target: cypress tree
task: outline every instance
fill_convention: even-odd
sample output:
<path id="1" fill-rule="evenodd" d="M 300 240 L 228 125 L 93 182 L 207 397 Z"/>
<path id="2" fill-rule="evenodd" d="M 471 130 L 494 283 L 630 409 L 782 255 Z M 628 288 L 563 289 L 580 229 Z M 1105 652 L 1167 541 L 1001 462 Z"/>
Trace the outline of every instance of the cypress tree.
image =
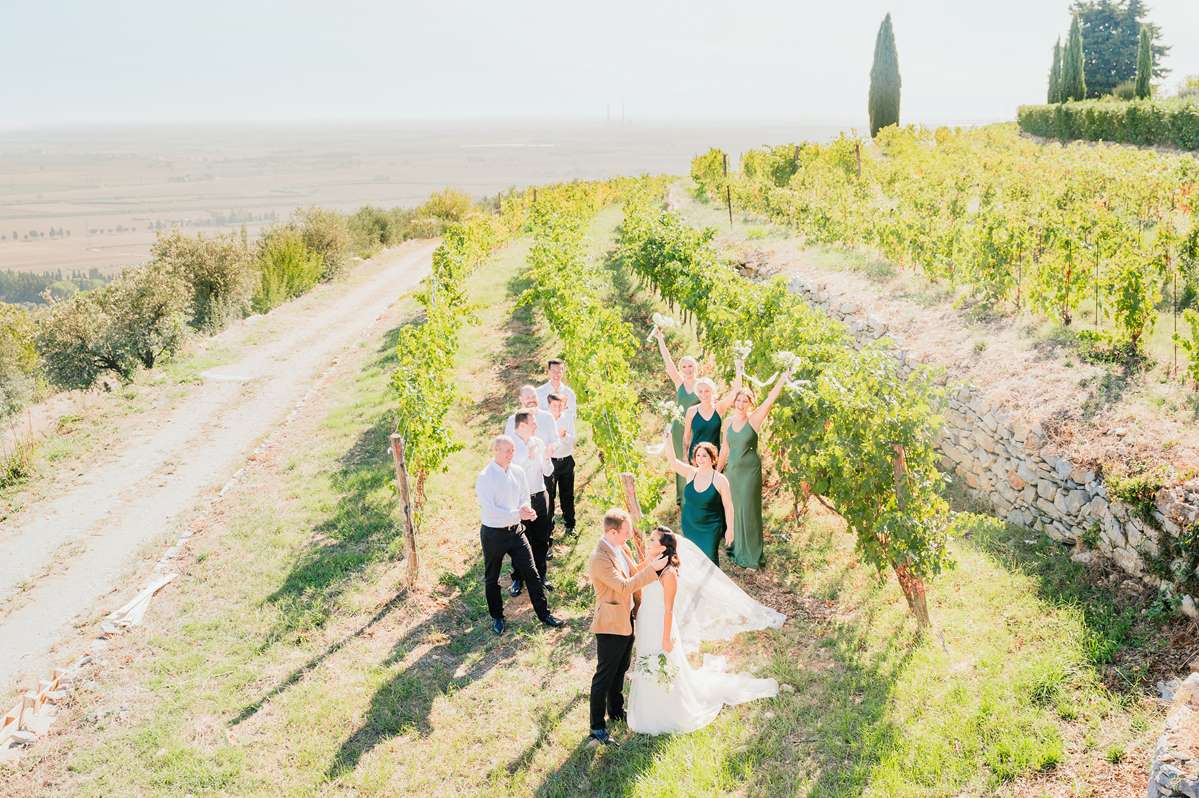
<path id="1" fill-rule="evenodd" d="M 1048 94 L 1047 101 L 1052 104 L 1061 102 L 1061 79 L 1062 51 L 1060 37 L 1054 44 L 1052 64 L 1049 76 Z"/>
<path id="2" fill-rule="evenodd" d="M 1140 30 L 1135 91 L 1137 99 L 1145 99 L 1150 97 L 1151 91 L 1151 79 L 1153 71 L 1153 61 L 1151 32 L 1147 26 L 1142 26 Z"/>
<path id="3" fill-rule="evenodd" d="M 901 85 L 897 53 L 890 14 L 887 13 L 877 33 L 873 64 L 871 68 L 868 107 L 871 135 L 875 136 L 881 128 L 894 124 L 899 124 L 899 116 Z"/>
<path id="4" fill-rule="evenodd" d="M 1078 15 L 1074 14 L 1066 47 L 1063 56 L 1062 68 L 1061 101 L 1065 101 L 1086 99 L 1086 89 L 1083 42 Z"/>

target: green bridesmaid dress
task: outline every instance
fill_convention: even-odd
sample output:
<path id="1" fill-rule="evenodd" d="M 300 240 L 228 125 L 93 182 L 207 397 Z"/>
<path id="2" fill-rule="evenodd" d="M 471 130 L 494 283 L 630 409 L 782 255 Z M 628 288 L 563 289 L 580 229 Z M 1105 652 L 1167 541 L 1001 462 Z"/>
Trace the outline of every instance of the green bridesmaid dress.
<path id="1" fill-rule="evenodd" d="M 725 433 L 728 446 L 728 456 L 725 473 L 729 481 L 734 511 L 734 541 L 731 556 L 738 565 L 745 568 L 757 568 L 761 565 L 763 544 L 762 535 L 762 484 L 761 461 L 758 452 L 758 434 L 747 419 L 739 431 L 730 424 Z"/>
<path id="2" fill-rule="evenodd" d="M 705 491 L 697 491 L 692 480 L 687 482 L 684 491 L 684 500 L 681 519 L 681 527 L 684 537 L 696 544 L 713 562 L 718 564 L 718 550 L 727 528 L 725 520 L 723 501 L 714 484 L 714 475 L 713 482 Z"/>
<path id="3" fill-rule="evenodd" d="M 684 431 L 683 420 L 672 421 L 671 431 L 675 457 L 681 461 L 685 461 L 683 445 L 684 439 Z M 699 403 L 699 399 L 696 394 L 685 389 L 685 385 L 681 381 L 676 390 L 676 401 L 681 407 L 685 418 L 686 411 L 691 407 Z M 685 482 L 681 475 L 676 475 L 676 502 L 682 508 Z"/>
<path id="4" fill-rule="evenodd" d="M 705 420 L 698 409 L 691 419 L 691 440 L 687 463 L 694 465 L 692 460 L 695 450 L 699 443 L 704 442 L 712 443 L 719 450 L 720 446 L 721 418 L 719 412 L 714 409 L 712 416 Z"/>

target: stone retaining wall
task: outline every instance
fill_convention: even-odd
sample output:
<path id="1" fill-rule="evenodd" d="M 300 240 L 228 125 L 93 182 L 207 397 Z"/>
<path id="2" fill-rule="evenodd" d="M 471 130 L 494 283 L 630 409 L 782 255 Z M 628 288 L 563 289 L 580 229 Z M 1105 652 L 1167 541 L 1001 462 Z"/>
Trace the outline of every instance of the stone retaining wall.
<path id="1" fill-rule="evenodd" d="M 1199 736 L 1199 673 L 1192 673 L 1177 689 L 1162 733 L 1156 745 L 1150 771 L 1147 798 L 1199 798 L 1199 750 L 1195 744 Z"/>
<path id="2" fill-rule="evenodd" d="M 944 425 L 938 446 L 944 470 L 955 477 L 970 495 L 989 504 L 995 514 L 1009 522 L 1043 532 L 1058 542 L 1076 544 L 1073 558 L 1085 562 L 1099 555 L 1111 560 L 1128 575 L 1160 589 L 1163 580 L 1151 573 L 1146 560 L 1162 556 L 1162 535 L 1174 535 L 1199 521 L 1199 479 L 1158 491 L 1152 515 L 1155 523 L 1146 522 L 1128 505 L 1110 496 L 1102 478 L 1090 469 L 1067 461 L 1047 440 L 1040 426 L 1014 419 L 1006 410 L 991 405 L 977 387 L 951 383 Z M 829 298 L 822 290 L 794 276 L 790 289 L 845 323 L 860 340 L 874 340 L 889 334 L 886 322 L 866 315 L 858 305 Z M 1180 607 L 1188 616 L 1199 617 L 1195 598 L 1183 594 Z M 897 355 L 905 365 L 910 365 L 901 340 L 895 340 Z M 1085 539 L 1093 544 L 1093 550 L 1077 545 Z"/>

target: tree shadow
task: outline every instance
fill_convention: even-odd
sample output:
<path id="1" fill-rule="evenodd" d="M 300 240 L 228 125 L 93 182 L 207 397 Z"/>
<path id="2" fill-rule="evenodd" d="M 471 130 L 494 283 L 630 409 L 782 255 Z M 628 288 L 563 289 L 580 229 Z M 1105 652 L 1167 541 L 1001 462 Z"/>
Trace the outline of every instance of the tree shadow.
<path id="1" fill-rule="evenodd" d="M 615 748 L 599 746 L 585 738 L 576 747 L 563 764 L 553 771 L 532 793 L 537 798 L 573 798 L 577 796 L 623 796 L 632 793 L 632 786 L 642 775 L 653 767 L 660 753 L 668 744 L 671 738 L 665 735 L 653 736 L 637 734 L 630 737 Z"/>

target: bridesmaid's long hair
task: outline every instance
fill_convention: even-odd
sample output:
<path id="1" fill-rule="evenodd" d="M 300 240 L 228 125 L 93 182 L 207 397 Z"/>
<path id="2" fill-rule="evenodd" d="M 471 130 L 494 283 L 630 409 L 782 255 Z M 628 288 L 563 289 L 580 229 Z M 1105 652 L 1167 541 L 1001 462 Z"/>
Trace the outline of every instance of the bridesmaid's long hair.
<path id="1" fill-rule="evenodd" d="M 653 530 L 658 533 L 660 543 L 664 549 L 663 554 L 667 557 L 668 565 L 678 568 L 680 564 L 680 559 L 677 552 L 677 542 L 674 532 L 668 527 L 660 525 Z"/>

